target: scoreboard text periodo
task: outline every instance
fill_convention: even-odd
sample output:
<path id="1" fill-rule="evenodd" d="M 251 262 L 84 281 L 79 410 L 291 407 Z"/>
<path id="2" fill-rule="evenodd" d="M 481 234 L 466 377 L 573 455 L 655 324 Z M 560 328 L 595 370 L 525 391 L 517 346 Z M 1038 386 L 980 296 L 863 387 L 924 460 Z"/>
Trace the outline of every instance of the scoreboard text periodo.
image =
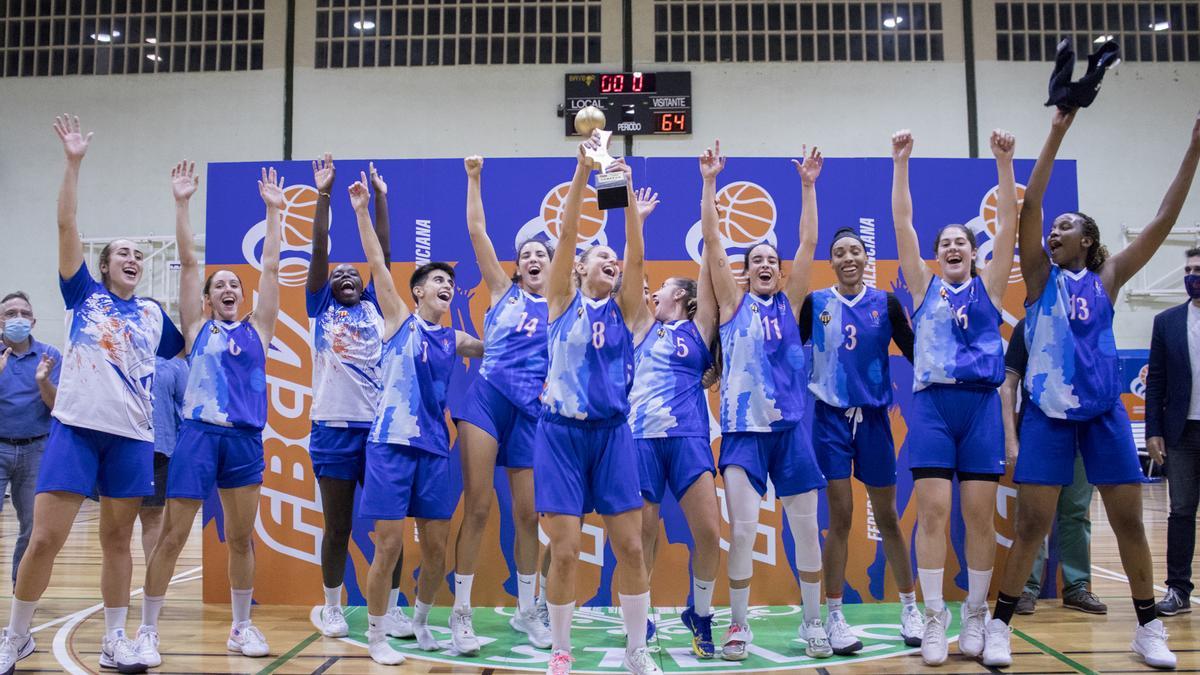
<path id="1" fill-rule="evenodd" d="M 619 135 L 692 134 L 692 109 L 690 72 L 678 72 L 572 73 L 566 75 L 564 113 L 565 131 L 568 136 L 575 134 L 574 119 L 579 110 L 590 105 L 598 107 L 604 112 L 606 120 L 605 129 Z"/>

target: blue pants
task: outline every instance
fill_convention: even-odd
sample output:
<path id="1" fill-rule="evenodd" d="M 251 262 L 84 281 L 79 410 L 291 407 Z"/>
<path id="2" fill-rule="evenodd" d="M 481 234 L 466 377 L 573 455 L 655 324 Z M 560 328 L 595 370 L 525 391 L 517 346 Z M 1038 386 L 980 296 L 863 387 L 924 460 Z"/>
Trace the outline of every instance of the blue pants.
<path id="1" fill-rule="evenodd" d="M 635 439 L 639 460 L 641 494 L 646 501 L 660 505 L 668 485 L 675 499 L 679 501 L 695 481 L 706 473 L 715 474 L 711 446 L 707 437 L 680 437 L 676 438 L 657 438 Z"/>
<path id="2" fill-rule="evenodd" d="M 366 448 L 370 429 L 369 425 L 343 426 L 327 422 L 313 422 L 310 433 L 309 452 L 316 478 L 330 478 L 362 482 L 364 477 Z"/>
<path id="3" fill-rule="evenodd" d="M 723 473 L 728 466 L 735 465 L 743 468 L 752 485 L 760 495 L 765 495 L 768 478 L 774 486 L 777 497 L 784 497 L 799 494 L 826 487 L 826 481 L 815 459 L 810 436 L 801 424 L 794 427 L 770 432 L 730 432 L 722 435 L 719 459 L 719 468 Z"/>
<path id="4" fill-rule="evenodd" d="M 19 564 L 28 543 L 32 528 L 35 491 L 40 465 L 46 443 L 46 437 L 44 436 L 31 442 L 21 445 L 14 445 L 0 442 L 0 510 L 3 505 L 3 496 L 7 488 L 11 487 L 13 504 L 19 525 L 19 532 L 14 549 L 12 567 L 12 577 L 14 585 Z"/>
<path id="5" fill-rule="evenodd" d="M 1005 472 L 1004 432 L 999 394 L 996 389 L 951 385 L 934 385 L 914 393 L 912 401 L 912 419 L 908 420 L 909 433 L 908 438 L 910 469 L 926 468 L 951 469 L 961 473 L 990 474 L 1000 475 Z"/>
<path id="6" fill-rule="evenodd" d="M 360 497 L 360 517 L 376 520 L 401 520 L 407 517 L 436 520 L 451 519 L 458 499 L 450 494 L 449 458 L 424 450 L 401 444 L 369 442 L 366 451 L 366 467 L 363 487 Z"/>
<path id="7" fill-rule="evenodd" d="M 38 477 L 36 492 L 69 492 L 87 497 L 128 498 L 152 496 L 154 492 L 153 442 L 129 438 L 109 433 L 63 424 L 55 420 L 51 420 L 51 427 Z"/>
<path id="8" fill-rule="evenodd" d="M 819 400 L 815 404 L 812 431 L 812 443 L 821 471 L 828 480 L 848 479 L 852 475 L 864 484 L 874 487 L 887 487 L 896 485 L 896 458 L 887 406 L 870 406 L 843 408 L 830 406 Z"/>
<path id="9" fill-rule="evenodd" d="M 185 419 L 179 429 L 176 449 L 171 459 L 168 474 L 167 498 L 204 499 L 208 497 L 214 486 L 225 489 L 261 484 L 264 466 L 261 430 L 225 427 Z"/>
<path id="10" fill-rule="evenodd" d="M 538 512 L 581 516 L 594 510 L 602 515 L 614 515 L 642 507 L 637 453 L 633 442 L 631 430 L 624 420 L 606 420 L 599 424 L 569 421 L 545 414 L 538 425 L 534 463 L 535 507 Z"/>
<path id="11" fill-rule="evenodd" d="M 1021 447 L 1013 479 L 1017 483 L 1068 486 L 1073 481 L 1076 452 L 1082 457 L 1088 480 L 1093 485 L 1142 483 L 1143 475 L 1129 421 L 1122 402 L 1118 400 L 1108 412 L 1085 421 L 1049 418 L 1034 404 L 1027 405 L 1022 413 L 1020 441 Z"/>
<path id="12" fill-rule="evenodd" d="M 509 400 L 500 390 L 479 376 L 468 390 L 466 407 L 456 419 L 474 425 L 487 433 L 497 441 L 496 465 L 511 468 L 531 468 L 534 463 L 534 449 L 538 419 L 526 414 Z"/>

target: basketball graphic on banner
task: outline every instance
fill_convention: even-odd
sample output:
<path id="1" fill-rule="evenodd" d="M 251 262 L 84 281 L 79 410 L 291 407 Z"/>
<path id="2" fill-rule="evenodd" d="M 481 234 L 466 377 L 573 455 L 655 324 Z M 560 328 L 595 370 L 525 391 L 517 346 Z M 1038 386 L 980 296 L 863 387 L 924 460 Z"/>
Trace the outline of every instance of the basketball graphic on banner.
<path id="1" fill-rule="evenodd" d="M 777 215 L 776 206 L 770 194 L 759 185 L 748 182 L 734 182 L 723 188 L 717 196 L 718 222 L 722 236 L 733 246 L 747 246 L 763 241 L 773 229 Z"/>
<path id="2" fill-rule="evenodd" d="M 599 208 L 595 188 L 588 184 L 584 189 L 578 228 L 578 245 L 583 246 L 592 243 L 603 230 L 607 220 L 607 213 Z M 558 241 L 563 215 L 565 198 L 571 183 L 562 183 L 548 192 L 541 205 L 540 212 L 548 233 Z"/>
<path id="3" fill-rule="evenodd" d="M 280 215 L 281 223 L 281 242 L 279 275 L 280 283 L 285 286 L 298 287 L 305 285 L 311 254 L 312 236 L 318 196 L 318 192 L 314 187 L 306 185 L 294 185 L 284 189 L 285 206 Z M 260 221 L 247 232 L 242 241 L 242 250 L 245 261 L 261 272 L 261 248 L 266 232 L 266 219 Z"/>

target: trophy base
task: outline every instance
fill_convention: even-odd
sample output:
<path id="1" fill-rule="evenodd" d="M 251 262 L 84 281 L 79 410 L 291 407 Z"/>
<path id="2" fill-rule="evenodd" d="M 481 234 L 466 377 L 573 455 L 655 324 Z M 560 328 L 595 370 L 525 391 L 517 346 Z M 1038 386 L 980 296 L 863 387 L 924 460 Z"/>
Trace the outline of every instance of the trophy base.
<path id="1" fill-rule="evenodd" d="M 596 178 L 597 204 L 600 209 L 605 210 L 628 207 L 628 192 L 625 175 L 619 172 L 598 174 Z"/>

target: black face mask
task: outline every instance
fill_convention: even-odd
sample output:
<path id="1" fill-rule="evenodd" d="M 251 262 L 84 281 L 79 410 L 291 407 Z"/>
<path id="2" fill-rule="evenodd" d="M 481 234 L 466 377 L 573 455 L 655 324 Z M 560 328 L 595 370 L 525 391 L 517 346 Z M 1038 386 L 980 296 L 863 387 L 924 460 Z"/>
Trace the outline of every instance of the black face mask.
<path id="1" fill-rule="evenodd" d="M 1075 55 L 1070 38 L 1065 38 L 1059 43 L 1055 67 L 1049 82 L 1049 97 L 1045 106 L 1057 105 L 1063 112 L 1090 106 L 1098 94 L 1105 71 L 1120 63 L 1118 42 L 1110 40 L 1088 57 L 1088 68 L 1086 74 L 1077 82 L 1071 82 L 1075 63 Z"/>

